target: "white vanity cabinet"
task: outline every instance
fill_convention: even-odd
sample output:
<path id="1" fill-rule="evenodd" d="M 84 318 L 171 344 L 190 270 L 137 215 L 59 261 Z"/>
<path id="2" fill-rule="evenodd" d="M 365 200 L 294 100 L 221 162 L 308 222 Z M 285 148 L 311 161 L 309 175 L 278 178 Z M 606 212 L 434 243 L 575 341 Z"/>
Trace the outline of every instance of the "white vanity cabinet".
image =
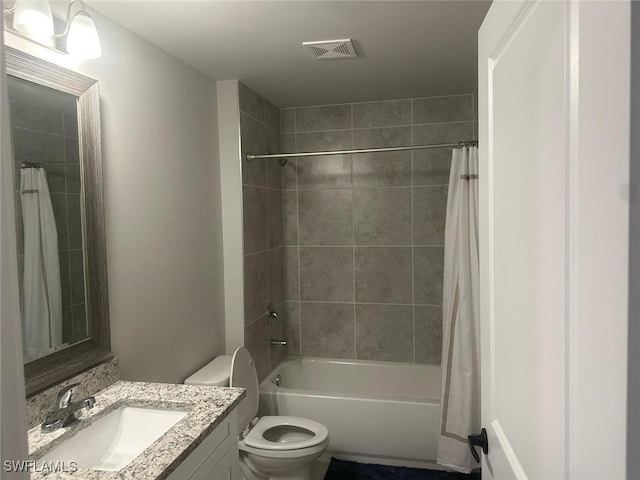
<path id="1" fill-rule="evenodd" d="M 238 436 L 237 427 L 237 413 L 235 408 L 209 435 L 169 476 L 166 480 L 240 480 L 239 470 Z"/>

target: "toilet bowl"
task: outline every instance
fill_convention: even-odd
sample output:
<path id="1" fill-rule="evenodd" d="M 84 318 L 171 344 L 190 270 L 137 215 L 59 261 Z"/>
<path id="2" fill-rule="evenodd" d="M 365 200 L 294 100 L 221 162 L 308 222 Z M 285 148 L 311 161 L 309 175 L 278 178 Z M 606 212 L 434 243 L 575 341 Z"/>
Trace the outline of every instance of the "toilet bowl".
<path id="1" fill-rule="evenodd" d="M 231 359 L 227 356 L 219 357 L 187 379 L 185 384 L 211 385 L 241 387 L 246 389 L 246 396 L 238 407 L 238 430 L 240 434 L 238 442 L 241 476 L 247 480 L 311 480 L 310 468 L 313 461 L 320 457 L 328 446 L 328 430 L 324 425 L 309 419 L 290 416 L 270 416 L 256 417 L 259 399 L 257 375 L 252 357 L 246 347 L 238 347 Z"/>

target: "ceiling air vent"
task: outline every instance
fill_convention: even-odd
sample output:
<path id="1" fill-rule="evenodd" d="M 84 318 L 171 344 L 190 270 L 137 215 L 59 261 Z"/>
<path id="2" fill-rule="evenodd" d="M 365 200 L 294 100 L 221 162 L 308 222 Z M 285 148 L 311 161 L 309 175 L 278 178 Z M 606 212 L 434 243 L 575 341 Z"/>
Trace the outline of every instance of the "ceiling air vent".
<path id="1" fill-rule="evenodd" d="M 331 40 L 307 42 L 303 42 L 303 46 L 317 59 L 353 58 L 357 56 L 355 49 L 350 39 L 343 39 L 339 40 Z"/>

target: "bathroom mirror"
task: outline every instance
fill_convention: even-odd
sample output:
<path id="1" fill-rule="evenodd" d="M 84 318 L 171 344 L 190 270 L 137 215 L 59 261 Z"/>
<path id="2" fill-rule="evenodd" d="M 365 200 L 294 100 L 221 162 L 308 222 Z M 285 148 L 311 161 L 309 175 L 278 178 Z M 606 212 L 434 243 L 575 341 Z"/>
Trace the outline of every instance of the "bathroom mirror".
<path id="1" fill-rule="evenodd" d="M 39 392 L 110 357 L 109 315 L 102 185 L 99 98 L 98 81 L 5 46 L 12 135 L 20 291 L 26 390 L 28 396 Z"/>

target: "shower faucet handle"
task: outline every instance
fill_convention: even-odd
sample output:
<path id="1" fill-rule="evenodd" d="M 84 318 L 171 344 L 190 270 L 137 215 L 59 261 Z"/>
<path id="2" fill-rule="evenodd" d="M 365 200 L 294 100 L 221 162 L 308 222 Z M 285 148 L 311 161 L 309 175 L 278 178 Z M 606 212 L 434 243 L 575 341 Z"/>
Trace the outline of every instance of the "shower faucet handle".
<path id="1" fill-rule="evenodd" d="M 274 303 L 269 303 L 267 313 L 267 321 L 269 326 L 272 326 L 272 322 L 275 318 L 276 321 L 278 319 L 278 315 L 273 304 Z"/>

